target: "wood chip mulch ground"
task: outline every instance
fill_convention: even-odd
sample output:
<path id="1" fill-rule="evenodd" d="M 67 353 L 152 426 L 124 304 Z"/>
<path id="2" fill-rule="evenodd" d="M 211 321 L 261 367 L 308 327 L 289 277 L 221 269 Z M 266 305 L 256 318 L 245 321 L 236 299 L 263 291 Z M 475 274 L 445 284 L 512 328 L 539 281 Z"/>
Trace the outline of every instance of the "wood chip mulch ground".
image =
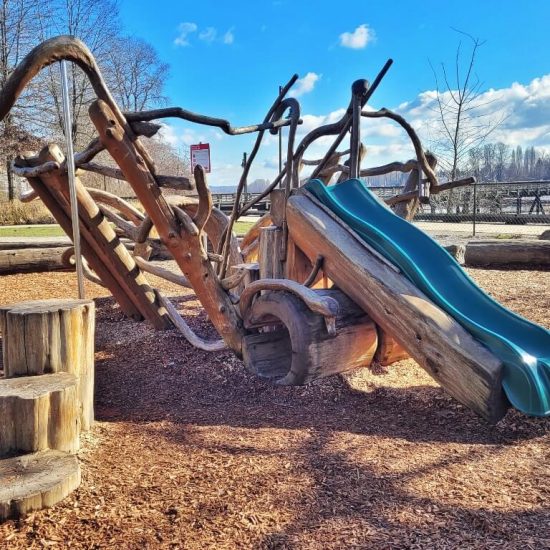
<path id="1" fill-rule="evenodd" d="M 81 487 L 55 508 L 34 513 L 22 521 L 0 524 L 0 548 L 87 548 L 92 549 L 193 548 L 323 549 L 334 548 L 505 548 L 530 549 L 550 548 L 550 422 L 511 411 L 498 425 L 492 427 L 448 396 L 411 360 L 403 361 L 378 374 L 365 369 L 345 377 L 334 377 L 308 387 L 273 387 L 249 375 L 232 353 L 209 354 L 194 349 L 173 331 L 154 333 L 147 325 L 127 321 L 101 288 L 88 283 L 88 294 L 97 298 L 96 408 L 97 424 L 82 440 L 83 481 Z M 511 309 L 549 328 L 550 272 L 468 270 L 480 285 Z M 51 297 L 73 297 L 76 293 L 73 273 L 53 273 L 0 277 L 0 303 Z M 198 303 L 190 293 L 178 299 L 178 308 L 192 316 L 194 328 L 204 335 L 214 336 Z M 164 283 L 164 290 L 174 293 L 176 289 Z"/>

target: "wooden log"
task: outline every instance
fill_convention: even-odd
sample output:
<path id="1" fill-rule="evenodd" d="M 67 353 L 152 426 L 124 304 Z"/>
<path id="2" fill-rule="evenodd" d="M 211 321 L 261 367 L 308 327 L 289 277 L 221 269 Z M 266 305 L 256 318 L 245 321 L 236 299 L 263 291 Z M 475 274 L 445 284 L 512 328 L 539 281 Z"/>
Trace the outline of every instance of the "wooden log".
<path id="1" fill-rule="evenodd" d="M 511 239 L 509 240 L 493 240 L 473 241 L 467 242 L 464 261 L 466 266 L 477 267 L 484 267 L 492 265 L 515 266 L 550 266 L 550 241 L 540 240 Z"/>
<path id="2" fill-rule="evenodd" d="M 182 233 L 181 228 L 153 175 L 142 148 L 138 148 L 119 117 L 117 118 L 108 104 L 102 101 L 96 101 L 89 108 L 90 116 L 99 133 L 100 139 L 119 166 L 154 224 L 163 242 L 168 248 L 184 274 L 191 284 L 206 311 L 209 318 L 225 341 L 236 353 L 240 355 L 244 331 L 237 313 L 229 295 L 221 286 L 216 273 L 203 250 L 200 236 L 193 236 Z"/>
<path id="3" fill-rule="evenodd" d="M 20 518 L 33 511 L 53 506 L 67 496 L 80 485 L 81 477 L 80 465 L 76 456 L 55 450 L 50 450 L 2 460 L 0 462 L 0 521 Z"/>
<path id="4" fill-rule="evenodd" d="M 0 250 L 0 274 L 22 273 L 52 271 L 61 270 L 74 270 L 74 267 L 64 261 L 63 256 L 70 247 L 56 247 L 54 248 L 30 248 L 6 250 Z"/>
<path id="5" fill-rule="evenodd" d="M 80 418 L 80 405 L 77 393 L 77 380 L 74 375 L 64 372 L 60 373 L 0 380 L 0 440 L 0 457 L 16 453 L 30 453 L 49 449 L 53 449 L 75 454 L 79 448 Z"/>
<path id="6" fill-rule="evenodd" d="M 462 244 L 452 244 L 443 246 L 447 251 L 460 265 L 464 265 L 465 261 L 465 254 L 466 246 Z"/>
<path id="7" fill-rule="evenodd" d="M 247 368 L 256 375 L 267 378 L 284 385 L 298 385 L 310 383 L 314 380 L 361 367 L 368 366 L 371 362 L 377 346 L 377 333 L 374 323 L 356 304 L 341 292 L 336 290 L 320 290 L 315 292 L 322 298 L 329 297 L 338 303 L 338 314 L 336 318 L 336 336 L 332 336 L 327 329 L 324 317 L 311 311 L 307 305 L 295 295 L 285 291 L 273 291 L 259 297 L 251 307 L 250 316 L 257 323 L 273 324 L 274 331 L 253 333 L 245 336 L 243 344 L 243 356 Z"/>
<path id="8" fill-rule="evenodd" d="M 496 422 L 503 416 L 508 406 L 501 387 L 503 365 L 500 361 L 475 339 L 450 316 L 434 304 L 401 273 L 393 269 L 366 248 L 362 241 L 340 220 L 331 212 L 305 194 L 298 194 L 289 199 L 287 206 L 287 218 L 290 235 L 312 261 L 320 253 L 324 258 L 323 269 L 339 288 L 349 296 L 384 330 L 393 336 L 421 366 L 455 398 L 491 422 Z"/>
<path id="9" fill-rule="evenodd" d="M 72 247 L 72 242 L 70 238 L 66 236 L 60 237 L 0 237 L 0 251 L 9 250 L 13 250 L 31 248 L 64 248 L 66 249 Z"/>
<path id="10" fill-rule="evenodd" d="M 275 226 L 269 226 L 260 229 L 259 250 L 258 260 L 260 271 L 260 279 L 272 278 L 277 279 L 284 278 L 284 274 L 285 270 L 282 256 L 284 233 L 282 229 Z"/>
<path id="11" fill-rule="evenodd" d="M 550 241 L 550 230 L 546 230 L 541 233 L 538 238 L 540 239 L 538 240 L 546 240 Z"/>
<path id="12" fill-rule="evenodd" d="M 94 346 L 95 312 L 94 302 L 90 300 L 45 300 L 24 302 L 13 305 L 0 306 L 0 329 L 3 341 L 3 358 L 4 374 L 5 378 L 63 372 L 73 374 L 77 379 L 77 392 L 80 403 L 80 422 L 82 430 L 88 430 L 93 422 L 94 364 Z"/>

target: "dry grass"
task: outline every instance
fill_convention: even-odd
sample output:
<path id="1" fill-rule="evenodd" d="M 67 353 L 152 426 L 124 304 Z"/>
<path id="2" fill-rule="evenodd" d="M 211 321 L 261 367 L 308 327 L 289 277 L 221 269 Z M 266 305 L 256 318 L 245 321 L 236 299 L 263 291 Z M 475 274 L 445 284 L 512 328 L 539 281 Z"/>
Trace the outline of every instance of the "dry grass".
<path id="1" fill-rule="evenodd" d="M 110 298 L 97 300 L 96 407 L 98 423 L 82 443 L 83 482 L 80 488 L 53 509 L 37 512 L 21 522 L 8 522 L 0 526 L 0 548 L 212 548 L 307 549 L 350 548 L 480 548 L 550 548 L 550 432 L 548 419 L 528 418 L 512 410 L 497 426 L 490 426 L 449 397 L 411 360 L 396 364 L 380 375 L 364 369 L 345 377 L 334 377 L 308 387 L 273 387 L 251 376 L 231 353 L 210 354 L 193 349 L 173 331 L 155 333 L 146 326 L 125 320 Z M 550 272 L 468 270 L 481 285 L 510 308 L 548 327 Z M 0 279 L 0 301 L 75 296 L 74 274 L 67 273 L 7 276 Z M 178 307 L 190 315 L 195 329 L 208 336 L 213 333 L 198 303 L 189 292 L 178 300 Z M 88 282 L 88 295 L 104 296 L 106 292 Z M 165 283 L 168 293 L 176 289 Z"/>
<path id="2" fill-rule="evenodd" d="M 48 210 L 41 201 L 36 200 L 29 203 L 24 203 L 18 200 L 10 201 L 0 202 L 0 225 L 40 224 L 55 223 L 55 220 Z"/>

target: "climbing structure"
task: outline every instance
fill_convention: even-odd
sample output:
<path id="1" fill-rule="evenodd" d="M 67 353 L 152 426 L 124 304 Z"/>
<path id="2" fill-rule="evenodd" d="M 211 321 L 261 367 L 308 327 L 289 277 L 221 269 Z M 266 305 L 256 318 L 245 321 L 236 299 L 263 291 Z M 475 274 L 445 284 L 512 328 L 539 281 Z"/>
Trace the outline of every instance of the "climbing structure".
<path id="1" fill-rule="evenodd" d="M 473 318 L 455 306 L 459 300 L 469 300 L 470 284 L 464 285 L 461 296 L 450 296 L 426 279 L 460 271 L 460 267 L 431 240 L 407 240 L 416 230 L 404 220 L 412 218 L 420 203 L 429 202 L 430 195 L 473 183 L 473 178 L 439 184 L 434 156 L 426 152 L 413 128 L 399 115 L 384 108 L 376 111 L 363 109 L 392 65 L 390 60 L 371 84 L 362 79 L 353 83 L 350 103 L 340 121 L 315 128 L 296 145 L 296 132 L 301 120 L 298 100 L 285 97 L 296 80 L 296 75 L 282 88 L 261 124 L 234 128 L 228 121 L 201 115 L 177 107 L 123 114 L 107 89 L 93 57 L 84 44 L 71 37 L 57 37 L 36 47 L 12 74 L 0 96 L 0 119 L 7 114 L 30 79 L 47 65 L 64 58 L 82 67 L 98 96 L 88 111 L 99 136 L 73 158 L 77 168 L 125 180 L 131 185 L 146 214 L 115 196 L 77 184 L 82 245 L 87 277 L 109 288 L 125 313 L 135 319 L 147 318 L 157 330 L 173 325 L 195 346 L 212 352 L 228 347 L 244 360 L 249 371 L 282 384 L 300 384 L 376 362 L 386 365 L 410 355 L 457 399 L 493 423 L 503 416 L 510 402 L 527 412 L 542 415 L 550 413 L 548 364 L 540 357 L 550 357 L 550 333 L 522 319 L 522 328 L 527 336 L 518 345 L 509 337 L 490 337 L 496 329 L 502 332 L 507 322 L 492 301 L 480 306 L 499 313 Z M 151 136 L 160 128 L 151 121 L 173 116 L 200 124 L 219 127 L 229 136 L 256 132 L 258 136 L 245 164 L 230 218 L 214 208 L 203 168 L 197 165 L 193 179 L 159 174 L 139 135 Z M 35 154 L 18 157 L 13 164 L 14 172 L 27 178 L 36 196 L 41 198 L 67 233 L 71 235 L 66 160 L 57 146 L 50 146 Z M 360 139 L 361 120 L 374 118 L 390 118 L 408 134 L 417 156 L 413 160 L 360 169 L 367 151 Z M 264 193 L 244 205 L 241 199 L 246 179 L 266 132 L 276 133 L 281 127 L 289 127 L 285 167 Z M 169 301 L 147 283 L 146 273 L 152 273 L 193 289 L 221 338 L 208 342 L 194 333 Z M 386 207 L 373 198 L 358 178 L 388 173 L 396 170 L 409 174 L 403 193 L 386 201 Z M 238 244 L 232 230 L 236 220 L 271 192 L 271 209 Z M 163 246 L 183 272 L 177 276 L 148 261 L 151 248 Z M 319 137 L 336 136 L 323 159 L 305 160 L 307 150 Z M 119 168 L 94 163 L 94 157 L 105 149 Z M 170 202 L 162 191 L 166 188 L 184 190 L 187 195 Z M 444 269 L 429 272 L 425 255 L 433 254 Z M 131 254 L 119 242 L 121 235 L 136 243 Z M 300 174 L 304 165 L 314 165 L 312 174 L 302 182 Z M 415 256 L 408 248 L 414 242 L 425 248 Z M 536 342 L 521 354 L 520 346 L 531 338 Z M 339 151 L 338 146 L 349 136 L 349 150 Z M 402 222 L 396 235 L 394 218 Z"/>

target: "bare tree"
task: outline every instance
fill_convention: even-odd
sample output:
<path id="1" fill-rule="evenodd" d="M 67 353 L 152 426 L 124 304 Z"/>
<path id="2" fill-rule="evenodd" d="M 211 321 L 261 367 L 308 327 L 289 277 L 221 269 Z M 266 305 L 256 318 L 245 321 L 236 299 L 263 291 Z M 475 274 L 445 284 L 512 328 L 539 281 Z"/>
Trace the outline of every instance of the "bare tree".
<path id="1" fill-rule="evenodd" d="M 121 37 L 114 41 L 106 55 L 106 72 L 112 90 L 116 98 L 120 103 L 123 110 L 130 111 L 139 111 L 165 102 L 166 98 L 163 94 L 164 82 L 168 76 L 168 64 L 162 62 L 153 46 L 140 38 L 130 37 Z"/>
<path id="2" fill-rule="evenodd" d="M 105 62 L 111 46 L 120 32 L 120 27 L 118 7 L 116 0 L 41 0 L 42 5 L 49 5 L 50 9 L 46 11 L 40 10 L 38 19 L 40 26 L 39 40 L 44 40 L 58 35 L 67 34 L 81 39 L 90 49 L 100 65 Z M 42 96 L 40 99 L 42 116 L 34 122 L 39 132 L 51 133 L 52 128 L 58 136 L 63 134 L 63 125 L 59 69 L 57 65 L 52 65 L 43 72 L 40 79 Z M 82 144 L 89 138 L 92 129 L 87 116 L 87 106 L 94 97 L 92 89 L 86 76 L 76 65 L 70 64 L 69 70 L 70 80 L 69 94 L 72 114 L 72 132 L 75 143 Z"/>
<path id="3" fill-rule="evenodd" d="M 467 160 L 469 150 L 482 144 L 495 129 L 502 123 L 506 116 L 504 113 L 497 114 L 490 106 L 493 100 L 485 100 L 483 96 L 483 85 L 474 70 L 478 52 L 484 42 L 464 32 L 456 31 L 468 40 L 469 50 L 465 55 L 461 39 L 458 45 L 453 70 L 454 75 L 451 79 L 446 64 L 441 62 L 439 72 L 432 66 L 436 87 L 436 109 L 440 126 L 438 133 L 432 147 L 437 154 L 442 166 L 450 180 L 456 180 L 462 164 Z M 453 193 L 449 193 L 449 204 Z"/>
<path id="4" fill-rule="evenodd" d="M 31 46 L 36 37 L 37 28 L 36 23 L 36 14 L 40 6 L 40 0 L 3 0 L 0 9 L 0 90 L 4 86 L 11 73 Z M 25 99 L 33 95 L 35 89 L 31 87 L 25 92 L 24 96 L 6 116 L 0 124 L 0 157 L 2 164 L 6 168 L 8 195 L 9 200 L 14 200 L 14 181 L 9 166 L 10 160 L 22 145 L 28 145 L 32 143 L 32 137 L 21 129 L 25 118 Z"/>

